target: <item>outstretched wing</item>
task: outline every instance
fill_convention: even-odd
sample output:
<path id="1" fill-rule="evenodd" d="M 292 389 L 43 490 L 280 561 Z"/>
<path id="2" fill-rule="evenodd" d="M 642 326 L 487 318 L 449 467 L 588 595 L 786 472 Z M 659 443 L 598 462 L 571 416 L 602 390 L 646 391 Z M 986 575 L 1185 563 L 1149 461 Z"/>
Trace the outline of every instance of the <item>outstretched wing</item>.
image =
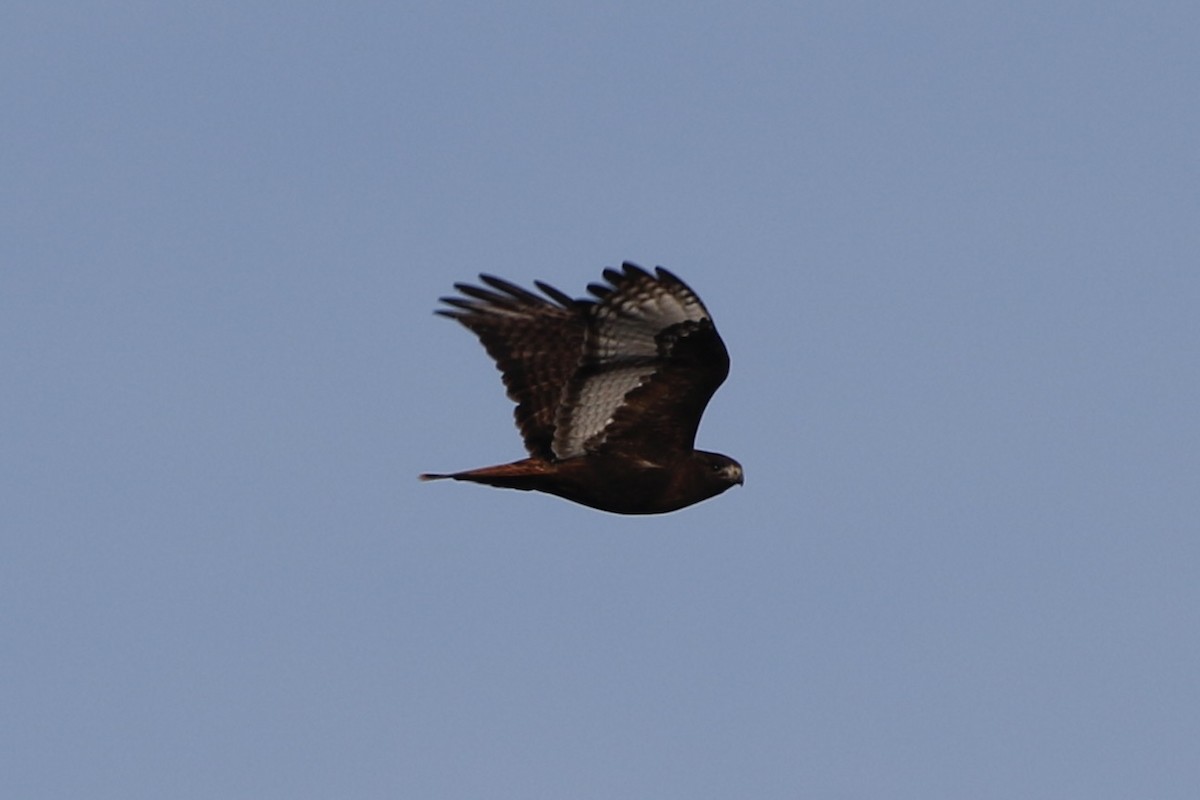
<path id="1" fill-rule="evenodd" d="M 606 269 L 603 275 L 610 285 L 592 284 L 588 290 L 601 299 L 590 308 L 582 362 L 566 390 L 555 425 L 553 452 L 560 458 L 591 452 L 607 452 L 653 462 L 692 449 L 699 422 L 709 400 L 728 374 L 729 356 L 709 314 L 696 294 L 676 276 L 659 266 L 654 275 L 627 261 L 621 271 Z"/>
<path id="2" fill-rule="evenodd" d="M 453 307 L 436 313 L 455 319 L 476 334 L 502 373 L 509 397 L 517 403 L 514 416 L 528 452 L 533 456 L 553 458 L 552 446 L 556 420 L 565 386 L 577 370 L 582 355 L 590 301 L 573 300 L 562 292 L 541 282 L 535 284 L 546 298 L 490 275 L 481 275 L 480 279 L 491 290 L 467 284 L 454 284 L 464 297 L 441 298 L 443 302 Z"/>

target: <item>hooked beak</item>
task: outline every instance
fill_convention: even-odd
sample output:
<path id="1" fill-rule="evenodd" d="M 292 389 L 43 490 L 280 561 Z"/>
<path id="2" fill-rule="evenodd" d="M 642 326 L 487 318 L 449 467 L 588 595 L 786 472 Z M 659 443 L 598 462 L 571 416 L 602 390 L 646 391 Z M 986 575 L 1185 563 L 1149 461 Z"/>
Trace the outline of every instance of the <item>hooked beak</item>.
<path id="1" fill-rule="evenodd" d="M 727 473 L 730 481 L 739 485 L 744 485 L 744 472 L 742 468 L 739 464 L 732 464 L 727 467 Z"/>

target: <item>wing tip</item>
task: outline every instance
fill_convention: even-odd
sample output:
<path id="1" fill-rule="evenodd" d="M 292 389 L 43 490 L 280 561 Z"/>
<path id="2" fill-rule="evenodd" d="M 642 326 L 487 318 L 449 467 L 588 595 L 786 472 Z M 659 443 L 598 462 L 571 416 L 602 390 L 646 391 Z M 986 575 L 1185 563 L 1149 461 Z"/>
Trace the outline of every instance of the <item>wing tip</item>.
<path id="1" fill-rule="evenodd" d="M 677 283 L 686 286 L 680 278 L 668 269 L 662 266 L 656 266 L 655 271 L 656 275 L 659 279 Z"/>
<path id="2" fill-rule="evenodd" d="M 626 278 L 641 277 L 650 277 L 650 274 L 644 268 L 632 261 L 625 261 L 621 264 Z"/>
<path id="3" fill-rule="evenodd" d="M 539 280 L 533 282 L 541 295 L 492 274 L 480 273 L 478 277 L 483 286 L 464 282 L 457 282 L 452 285 L 462 297 L 440 297 L 439 301 L 469 312 L 486 313 L 488 309 L 516 310 L 525 307 L 550 307 L 562 310 L 573 310 L 590 302 L 586 300 L 577 300 L 552 285 Z"/>
<path id="4" fill-rule="evenodd" d="M 534 285 L 549 298 L 564 308 L 572 308 L 580 302 L 553 286 L 540 280 L 535 280 Z"/>

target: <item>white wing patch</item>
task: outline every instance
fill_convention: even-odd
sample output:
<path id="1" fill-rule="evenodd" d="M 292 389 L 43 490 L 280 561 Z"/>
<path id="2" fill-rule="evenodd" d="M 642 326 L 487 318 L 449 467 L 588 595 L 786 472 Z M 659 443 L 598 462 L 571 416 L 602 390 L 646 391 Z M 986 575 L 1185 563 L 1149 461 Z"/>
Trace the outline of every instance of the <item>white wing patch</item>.
<path id="1" fill-rule="evenodd" d="M 600 362 L 618 361 L 630 358 L 659 356 L 655 336 L 669 327 L 686 321 L 699 321 L 708 318 L 708 313 L 698 298 L 682 284 L 667 284 L 653 279 L 648 276 L 634 281 L 601 301 L 594 309 L 596 324 L 590 329 L 587 344 Z"/>
<path id="2" fill-rule="evenodd" d="M 598 373 L 584 382 L 574 403 L 560 407 L 552 449 L 557 457 L 566 458 L 583 454 L 587 449 L 585 445 L 604 430 L 628 393 L 639 386 L 655 372 L 656 366 L 651 364 L 640 366 L 615 368 Z"/>
<path id="3" fill-rule="evenodd" d="M 662 362 L 657 336 L 672 325 L 709 319 L 708 313 L 697 296 L 671 274 L 661 270 L 657 278 L 639 270 L 632 272 L 627 265 L 625 274 L 606 270 L 606 276 L 617 289 L 602 298 L 592 309 L 592 321 L 585 338 L 584 378 L 581 384 L 568 388 L 557 416 L 552 450 L 559 459 L 578 456 L 604 441 L 604 431 L 628 394 L 651 378 Z"/>

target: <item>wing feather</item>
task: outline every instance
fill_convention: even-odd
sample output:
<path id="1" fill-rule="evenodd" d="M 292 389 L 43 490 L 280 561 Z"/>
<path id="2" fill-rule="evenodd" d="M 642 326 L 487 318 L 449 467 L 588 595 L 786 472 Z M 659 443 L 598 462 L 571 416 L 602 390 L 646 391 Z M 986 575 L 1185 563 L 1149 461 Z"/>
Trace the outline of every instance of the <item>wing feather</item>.
<path id="1" fill-rule="evenodd" d="M 441 309 L 437 313 L 455 319 L 476 334 L 502 374 L 508 395 L 517 405 L 513 416 L 530 455 L 551 459 L 556 419 L 565 387 L 579 367 L 591 301 L 575 301 L 564 293 L 539 282 L 537 286 L 548 296 L 544 297 L 490 275 L 481 275 L 480 280 L 490 288 L 464 284 L 454 284 L 463 297 L 441 298 L 451 309 Z"/>
<path id="2" fill-rule="evenodd" d="M 600 300 L 591 307 L 580 368 L 567 386 L 555 424 L 553 451 L 559 459 L 591 452 L 619 453 L 650 462 L 692 449 L 699 422 L 709 400 L 729 372 L 729 357 L 709 314 L 696 294 L 676 276 L 659 266 L 654 275 L 626 261 L 621 272 L 608 268 L 603 275 L 612 286 L 593 284 L 588 290 Z"/>

